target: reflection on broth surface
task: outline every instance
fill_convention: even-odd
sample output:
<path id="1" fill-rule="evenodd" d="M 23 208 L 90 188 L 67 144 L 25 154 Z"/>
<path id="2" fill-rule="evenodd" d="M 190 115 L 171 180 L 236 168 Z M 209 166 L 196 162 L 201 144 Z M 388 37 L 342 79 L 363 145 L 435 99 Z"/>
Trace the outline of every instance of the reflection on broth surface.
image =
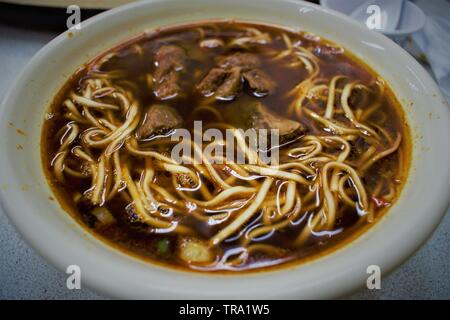
<path id="1" fill-rule="evenodd" d="M 65 85 L 55 99 L 42 135 L 42 156 L 48 179 L 62 206 L 97 235 L 124 250 L 154 262 L 200 271 L 241 271 L 271 267 L 292 261 L 303 261 L 328 252 L 347 242 L 375 223 L 396 200 L 407 177 L 410 151 L 409 132 L 398 103 L 385 82 L 342 48 L 308 33 L 297 33 L 270 26 L 231 22 L 213 22 L 165 29 L 133 39 L 99 56 L 78 71 Z M 229 129 L 236 143 L 233 147 L 244 153 L 246 162 L 238 163 L 219 154 L 208 154 L 204 149 L 214 144 L 229 144 L 224 141 L 189 142 L 194 153 L 202 159 L 200 163 L 177 162 L 170 156 L 176 142 L 170 138 L 182 129 L 193 131 L 195 121 L 202 121 L 203 128 Z M 270 145 L 271 150 L 278 149 L 279 163 L 265 163 L 236 129 L 276 130 L 280 145 Z"/>

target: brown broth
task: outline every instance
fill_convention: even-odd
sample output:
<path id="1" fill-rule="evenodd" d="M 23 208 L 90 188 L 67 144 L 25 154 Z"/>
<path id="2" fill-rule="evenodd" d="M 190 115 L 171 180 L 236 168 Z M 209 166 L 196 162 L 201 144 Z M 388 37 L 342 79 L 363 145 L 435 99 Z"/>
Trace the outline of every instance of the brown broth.
<path id="1" fill-rule="evenodd" d="M 175 43 L 183 48 L 189 58 L 187 68 L 179 84 L 186 95 L 165 101 L 177 110 L 186 121 L 186 127 L 190 128 L 193 120 L 192 107 L 204 102 L 204 97 L 194 90 L 194 86 L 207 70 L 215 66 L 215 57 L 229 54 L 237 50 L 223 47 L 212 49 L 199 48 L 197 24 L 160 30 L 153 33 L 140 36 L 100 55 L 82 68 L 70 78 L 56 96 L 49 111 L 53 117 L 45 121 L 42 136 L 41 150 L 43 164 L 49 183 L 62 207 L 97 236 L 117 248 L 148 261 L 186 270 L 223 272 L 264 270 L 305 261 L 333 251 L 352 240 L 377 222 L 395 202 L 407 178 L 411 145 L 409 131 L 400 104 L 388 87 L 383 97 L 376 97 L 381 100 L 381 107 L 367 119 L 381 126 L 392 136 L 399 132 L 403 138 L 399 149 L 373 165 L 362 178 L 369 197 L 379 178 L 384 177 L 391 181 L 395 195 L 387 207 L 376 207 L 374 222 L 370 223 L 361 220 L 354 208 L 347 206 L 341 208 L 334 228 L 342 231 L 332 237 L 325 234 L 313 236 L 298 248 L 292 244 L 295 237 L 306 224 L 309 213 L 304 213 L 304 219 L 283 229 L 260 242 L 283 248 L 283 254 L 274 257 L 266 254 L 254 254 L 244 264 L 231 268 L 222 265 L 194 266 L 181 261 L 176 252 L 179 235 L 174 233 L 160 234 L 142 232 L 139 226 L 132 225 L 126 218 L 127 201 L 117 195 L 105 204 L 117 220 L 116 224 L 106 228 L 95 229 L 90 211 L 92 207 L 83 202 L 76 204 L 73 196 L 90 188 L 91 180 L 75 178 L 67 175 L 64 183 L 59 182 L 54 175 L 51 162 L 58 150 L 60 143 L 58 132 L 69 120 L 64 117 L 63 102 L 71 90 L 78 91 L 83 79 L 91 76 L 93 65 L 110 52 L 117 52 L 116 56 L 104 64 L 101 71 L 125 70 L 124 78 L 137 86 L 136 95 L 142 107 L 158 102 L 146 85 L 145 75 L 153 72 L 152 52 L 163 43 Z M 279 61 L 274 61 L 266 54 L 267 50 L 281 51 L 286 48 L 280 33 L 286 33 L 295 42 L 311 49 L 320 59 L 320 78 L 330 79 L 334 75 L 341 74 L 370 87 L 378 77 L 369 67 L 347 52 L 326 58 L 320 55 L 321 48 L 335 45 L 323 39 L 314 38 L 306 34 L 293 32 L 276 27 L 232 22 L 216 22 L 206 24 L 206 35 L 220 38 L 226 41 L 240 34 L 243 27 L 254 27 L 271 35 L 272 43 L 252 47 L 247 51 L 260 55 L 262 68 L 278 85 L 274 93 L 262 98 L 253 96 L 246 87 L 237 99 L 262 101 L 266 107 L 277 114 L 287 116 L 286 108 L 293 100 L 285 95 L 308 75 L 304 68 L 283 66 Z M 191 227 L 197 232 L 196 236 L 202 239 L 210 239 L 222 226 L 218 225 L 212 226 L 198 220 L 188 213 L 180 213 L 180 223 Z M 229 254 L 241 246 L 239 240 L 231 237 L 219 245 L 222 255 Z M 325 134 L 309 118 L 298 119 L 307 129 L 308 134 Z M 169 177 L 158 173 L 155 182 L 173 192 Z M 359 144 L 363 150 L 365 142 L 358 139 L 354 142 L 349 159 L 358 158 Z M 247 228 L 260 223 L 261 215 L 257 212 L 247 224 Z M 132 157 L 132 168 L 143 168 L 144 160 Z M 218 109 L 229 102 L 216 101 L 211 105 Z M 204 126 L 214 120 L 210 117 L 202 116 Z M 306 194 L 309 190 L 302 188 L 301 195 Z M 136 44 L 143 50 L 140 54 L 136 49 Z M 80 132 L 88 127 L 81 126 Z M 161 252 L 160 247 L 166 248 Z"/>

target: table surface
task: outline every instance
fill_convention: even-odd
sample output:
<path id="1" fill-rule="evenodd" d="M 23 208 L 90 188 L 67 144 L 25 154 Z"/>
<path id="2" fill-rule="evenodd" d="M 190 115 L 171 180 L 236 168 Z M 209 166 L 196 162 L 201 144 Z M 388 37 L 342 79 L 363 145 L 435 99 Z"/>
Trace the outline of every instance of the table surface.
<path id="1" fill-rule="evenodd" d="M 0 210 L 0 299 L 102 299 L 106 298 L 84 287 L 79 290 L 67 290 L 66 285 L 66 275 L 61 273 L 51 266 L 32 250 L 23 240 L 10 223 L 4 213 Z M 349 296 L 350 299 L 450 299 L 450 216 L 449 211 L 438 228 L 428 242 L 400 267 L 394 272 L 382 279 L 382 290 L 374 290 L 362 289 Z M 64 30 L 65 22 L 65 11 L 53 9 L 37 9 L 0 4 L 0 100 L 12 82 L 35 53 L 58 34 Z M 97 12 L 82 12 L 83 19 Z"/>

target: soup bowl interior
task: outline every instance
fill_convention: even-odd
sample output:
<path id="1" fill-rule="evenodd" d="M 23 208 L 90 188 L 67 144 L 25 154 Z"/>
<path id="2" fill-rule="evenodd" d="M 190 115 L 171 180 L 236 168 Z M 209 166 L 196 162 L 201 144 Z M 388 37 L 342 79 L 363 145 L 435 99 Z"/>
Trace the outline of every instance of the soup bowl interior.
<path id="1" fill-rule="evenodd" d="M 62 271 L 70 265 L 78 265 L 82 271 L 82 283 L 110 296 L 132 298 L 315 298 L 338 296 L 365 284 L 369 265 L 378 265 L 384 274 L 400 263 L 415 251 L 435 229 L 448 205 L 450 185 L 449 150 L 445 139 L 450 136 L 450 115 L 445 101 L 432 79 L 414 59 L 386 37 L 370 31 L 341 15 L 307 3 L 285 0 L 276 2 L 267 0 L 246 3 L 241 1 L 201 1 L 162 0 L 135 3 L 106 12 L 82 23 L 81 29 L 66 32 L 51 42 L 35 56 L 14 84 L 3 102 L 0 124 L 0 149 L 1 203 L 13 223 L 26 240 L 42 255 Z M 379 223 L 349 244 L 330 254 L 305 264 L 279 268 L 275 271 L 232 275 L 206 274 L 178 271 L 147 263 L 108 246 L 89 233 L 64 211 L 54 199 L 43 172 L 40 155 L 40 135 L 47 108 L 62 85 L 80 66 L 103 51 L 144 31 L 150 31 L 158 27 L 212 19 L 232 19 L 272 24 L 296 30 L 306 30 L 330 40 L 346 48 L 374 69 L 390 85 L 403 107 L 412 134 L 412 158 L 409 176 L 399 199 Z"/>

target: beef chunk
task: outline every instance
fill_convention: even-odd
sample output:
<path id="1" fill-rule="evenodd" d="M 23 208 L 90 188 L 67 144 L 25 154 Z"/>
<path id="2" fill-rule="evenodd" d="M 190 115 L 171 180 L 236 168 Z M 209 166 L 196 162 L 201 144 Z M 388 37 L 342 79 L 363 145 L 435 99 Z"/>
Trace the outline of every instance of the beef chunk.
<path id="1" fill-rule="evenodd" d="M 161 99 L 162 100 L 169 99 L 176 96 L 180 90 L 180 88 L 178 84 L 179 74 L 175 71 L 170 71 L 170 72 L 160 79 L 160 81 L 156 83 L 154 91 L 155 96 Z"/>
<path id="2" fill-rule="evenodd" d="M 269 130 L 273 129 L 278 130 L 280 137 L 280 141 L 284 142 L 292 140 L 306 132 L 305 127 L 299 122 L 282 117 L 268 110 L 261 102 L 252 100 L 241 101 L 237 101 L 227 106 L 224 113 L 225 118 L 229 123 L 238 128 L 245 130 L 253 128 L 257 130 L 261 129 L 265 129 Z"/>
<path id="3" fill-rule="evenodd" d="M 234 98 L 239 88 L 241 82 L 240 69 L 241 68 L 235 67 L 228 70 L 220 68 L 214 68 L 210 70 L 210 71 L 196 87 L 201 91 L 204 96 L 209 96 L 215 93 L 219 98 L 227 99 Z"/>
<path id="4" fill-rule="evenodd" d="M 274 129 L 279 130 L 280 137 L 285 137 L 293 135 L 296 133 L 304 132 L 304 128 L 299 122 L 282 117 L 272 113 L 268 110 L 260 103 L 258 103 L 257 111 L 252 114 L 250 118 L 251 119 L 252 127 L 256 129 Z"/>
<path id="5" fill-rule="evenodd" d="M 143 122 L 137 130 L 136 134 L 139 139 L 146 138 L 154 134 L 163 133 L 174 128 L 178 128 L 182 125 L 183 121 L 181 117 L 175 109 L 167 105 L 163 105 L 155 104 L 150 107 L 147 111 Z"/>
<path id="6" fill-rule="evenodd" d="M 163 45 L 155 52 L 155 61 L 156 69 L 154 75 L 155 87 L 154 92 L 157 97 L 162 100 L 171 98 L 177 96 L 180 90 L 178 83 L 179 79 L 179 74 L 184 68 L 186 64 L 186 55 L 183 49 L 175 45 Z"/>
<path id="7" fill-rule="evenodd" d="M 330 45 L 318 45 L 314 48 L 313 53 L 320 58 L 328 62 L 335 62 L 337 58 L 340 58 L 344 52 L 343 48 L 328 46 Z"/>
<path id="8" fill-rule="evenodd" d="M 260 66 L 260 61 L 259 59 L 256 55 L 248 53 L 242 53 L 238 52 L 229 56 L 227 56 L 219 60 L 219 65 L 223 68 L 239 67 L 244 71 L 256 68 Z"/>
<path id="9" fill-rule="evenodd" d="M 259 69 L 253 69 L 243 73 L 243 77 L 247 82 L 249 86 L 255 93 L 259 97 L 264 96 L 270 93 L 272 93 L 276 85 L 274 81 L 271 80 L 267 74 L 263 71 Z"/>
<path id="10" fill-rule="evenodd" d="M 199 89 L 203 95 L 208 96 L 212 95 L 217 89 L 225 80 L 227 76 L 227 71 L 223 69 L 219 68 L 212 68 L 208 73 L 197 85 L 197 89 Z"/>
<path id="11" fill-rule="evenodd" d="M 156 51 L 155 56 L 156 71 L 154 76 L 157 80 L 163 77 L 168 73 L 172 71 L 181 71 L 184 67 L 186 63 L 186 55 L 184 51 L 181 47 L 174 45 L 163 45 Z"/>
<path id="12" fill-rule="evenodd" d="M 221 58 L 218 63 L 218 67 L 211 69 L 209 73 L 201 80 L 197 87 L 204 96 L 210 96 L 216 93 L 217 99 L 232 100 L 236 95 L 241 86 L 244 78 L 256 97 L 262 97 L 272 92 L 275 88 L 275 84 L 264 71 L 258 68 L 260 65 L 260 60 L 256 55 L 248 53 L 241 53 L 240 52 Z"/>
<path id="13" fill-rule="evenodd" d="M 234 98 L 234 97 L 239 89 L 241 82 L 241 73 L 240 68 L 236 67 L 230 69 L 225 80 L 222 84 L 217 90 L 216 93 L 219 98 Z"/>

